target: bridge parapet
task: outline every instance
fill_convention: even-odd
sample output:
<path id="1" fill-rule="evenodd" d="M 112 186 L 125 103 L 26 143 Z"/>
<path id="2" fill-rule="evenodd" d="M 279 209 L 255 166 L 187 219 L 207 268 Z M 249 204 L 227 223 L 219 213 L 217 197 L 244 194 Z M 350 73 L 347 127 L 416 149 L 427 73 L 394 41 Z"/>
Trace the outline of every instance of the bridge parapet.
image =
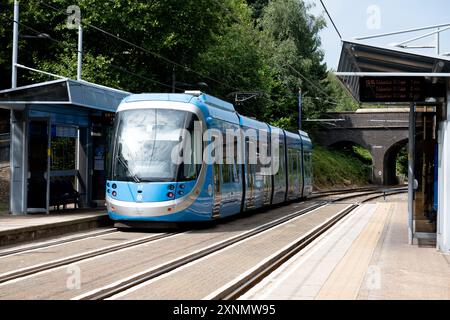
<path id="1" fill-rule="evenodd" d="M 329 129 L 338 128 L 364 129 L 367 128 L 408 128 L 409 124 L 409 109 L 401 108 L 393 108 L 389 109 L 361 109 L 355 112 L 327 112 L 324 120 L 330 119 L 330 123 L 335 124 Z"/>

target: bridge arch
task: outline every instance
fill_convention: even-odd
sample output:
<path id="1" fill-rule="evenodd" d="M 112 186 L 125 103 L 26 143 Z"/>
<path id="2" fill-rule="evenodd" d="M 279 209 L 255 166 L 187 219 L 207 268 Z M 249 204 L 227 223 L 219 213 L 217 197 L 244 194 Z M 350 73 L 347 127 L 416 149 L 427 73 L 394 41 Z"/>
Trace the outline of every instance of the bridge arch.
<path id="1" fill-rule="evenodd" d="M 357 145 L 362 147 L 370 151 L 371 147 L 369 144 L 367 144 L 363 137 L 362 138 L 359 134 L 355 134 L 356 132 L 352 134 L 348 132 L 347 131 L 345 135 L 343 135 L 340 131 L 339 134 L 334 134 L 329 136 L 325 139 L 321 139 L 321 144 L 322 144 L 327 147 L 336 147 L 348 145 Z"/>
<path id="2" fill-rule="evenodd" d="M 397 177 L 397 172 L 396 167 L 398 155 L 402 148 L 406 147 L 408 144 L 408 139 L 404 139 L 394 143 L 385 150 L 384 157 L 384 161 L 383 165 L 385 169 L 384 170 L 384 184 L 389 185 L 394 185 L 398 184 Z"/>
<path id="3" fill-rule="evenodd" d="M 396 161 L 397 155 L 401 148 L 406 145 L 408 141 L 409 125 L 409 109 L 397 108 L 391 109 L 362 109 L 355 112 L 336 112 L 327 114 L 324 118 L 329 119 L 321 126 L 312 131 L 313 142 L 329 147 L 348 142 L 361 146 L 369 151 L 372 157 L 373 167 L 373 183 L 381 185 L 386 185 L 397 184 L 396 171 Z"/>

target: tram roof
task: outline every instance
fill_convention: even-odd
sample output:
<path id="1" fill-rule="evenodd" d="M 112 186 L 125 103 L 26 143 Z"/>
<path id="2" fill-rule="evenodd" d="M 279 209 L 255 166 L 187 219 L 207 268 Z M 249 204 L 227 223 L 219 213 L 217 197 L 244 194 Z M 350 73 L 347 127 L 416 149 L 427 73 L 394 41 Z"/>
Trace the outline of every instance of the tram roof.
<path id="1" fill-rule="evenodd" d="M 146 101 L 169 101 L 189 103 L 192 100 L 193 96 L 188 94 L 179 94 L 159 93 L 144 93 L 140 94 L 134 94 L 127 97 L 121 102 L 126 103 Z"/>
<path id="2" fill-rule="evenodd" d="M 337 71 L 339 79 L 350 92 L 356 100 L 359 100 L 359 76 L 354 75 L 348 76 L 339 76 L 339 72 L 364 73 L 386 73 L 386 75 L 397 73 L 414 75 L 414 73 L 432 74 L 435 73 L 437 77 L 429 77 L 439 79 L 439 73 L 450 73 L 450 57 L 438 55 L 429 55 L 421 54 L 404 49 L 388 46 L 378 46 L 355 40 L 342 40 L 342 49 L 338 69 Z"/>
<path id="3" fill-rule="evenodd" d="M 128 92 L 84 81 L 78 81 L 70 79 L 58 79 L 60 80 L 51 81 L 10 89 L 0 91 L 0 107 L 5 107 L 13 109 L 23 109 L 27 105 L 32 104 L 57 105 L 74 105 L 104 111 L 115 112 L 122 99 L 131 94 Z"/>
<path id="4" fill-rule="evenodd" d="M 208 106 L 224 110 L 226 111 L 235 112 L 234 106 L 232 104 L 210 95 L 204 93 L 198 92 L 198 94 L 186 93 L 154 93 L 134 94 L 124 99 L 123 102 L 126 103 L 144 101 L 171 101 L 189 103 L 195 98 L 197 98 L 202 102 Z"/>

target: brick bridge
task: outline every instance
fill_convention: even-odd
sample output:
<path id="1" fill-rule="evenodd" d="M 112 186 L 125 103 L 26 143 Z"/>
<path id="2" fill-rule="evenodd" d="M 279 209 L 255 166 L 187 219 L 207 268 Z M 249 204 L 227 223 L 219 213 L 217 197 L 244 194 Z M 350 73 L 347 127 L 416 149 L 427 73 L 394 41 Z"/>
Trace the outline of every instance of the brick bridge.
<path id="1" fill-rule="evenodd" d="M 314 142 L 326 146 L 335 146 L 348 144 L 359 145 L 370 151 L 373 161 L 373 179 L 374 183 L 379 184 L 392 185 L 397 183 L 396 172 L 396 157 L 401 148 L 408 144 L 409 108 L 390 108 L 388 109 L 361 109 L 355 112 L 327 113 L 325 118 L 331 120 L 320 127 L 313 133 Z"/>

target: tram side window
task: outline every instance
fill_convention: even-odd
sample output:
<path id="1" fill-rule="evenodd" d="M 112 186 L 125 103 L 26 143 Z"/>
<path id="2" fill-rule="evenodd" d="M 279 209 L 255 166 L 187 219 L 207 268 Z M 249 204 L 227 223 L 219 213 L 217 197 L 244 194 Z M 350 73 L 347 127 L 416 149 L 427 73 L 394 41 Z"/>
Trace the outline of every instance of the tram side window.
<path id="1" fill-rule="evenodd" d="M 312 180 L 313 174 L 313 167 L 312 158 L 312 154 L 313 153 L 309 152 L 308 161 L 309 176 Z"/>
<path id="2" fill-rule="evenodd" d="M 192 137 L 190 140 L 190 148 L 183 148 L 182 154 L 187 150 L 190 154 L 190 159 L 189 163 L 182 162 L 180 167 L 178 181 L 185 181 L 194 180 L 197 178 L 201 168 L 201 164 L 199 164 L 202 160 L 197 159 L 197 155 L 196 148 L 201 147 L 201 146 L 196 145 L 196 140 Z M 191 130 L 191 128 L 188 129 Z"/>
<path id="3" fill-rule="evenodd" d="M 298 167 L 298 172 L 297 172 L 299 180 L 300 184 L 302 180 L 302 169 L 301 171 L 302 165 L 302 154 L 301 150 L 297 150 L 296 154 L 296 158 Z"/>
<path id="4" fill-rule="evenodd" d="M 240 182 L 240 180 L 238 172 L 238 145 L 237 138 L 235 138 L 234 141 L 234 154 L 233 161 L 234 159 L 233 168 L 233 172 L 232 176 L 233 182 L 238 183 Z"/>
<path id="5" fill-rule="evenodd" d="M 230 170 L 230 166 L 227 162 L 227 150 L 225 141 L 224 140 L 222 155 L 223 155 L 222 164 L 222 182 L 225 183 L 230 183 L 231 181 Z"/>
<path id="6" fill-rule="evenodd" d="M 294 189 L 295 177 L 295 158 L 294 151 L 292 148 L 288 148 L 288 175 L 289 189 L 289 193 L 292 193 Z"/>
<path id="7" fill-rule="evenodd" d="M 297 153 L 295 149 L 292 149 L 291 152 L 292 169 L 293 178 L 297 173 Z"/>
<path id="8" fill-rule="evenodd" d="M 285 174 L 285 152 L 284 145 L 280 144 L 279 149 L 279 166 L 278 171 L 275 176 L 275 180 L 277 184 L 284 184 L 285 182 L 284 178 Z"/>
<path id="9" fill-rule="evenodd" d="M 222 182 L 224 183 L 228 183 L 232 182 L 232 176 L 233 164 L 228 163 L 230 162 L 227 156 L 229 151 L 227 148 L 226 138 L 224 135 L 223 140 L 223 148 L 222 153 L 223 157 L 222 168 L 221 173 L 222 171 Z"/>
<path id="10" fill-rule="evenodd" d="M 229 165 L 225 164 L 222 164 L 222 181 L 223 183 L 227 183 L 231 182 L 230 175 Z"/>
<path id="11" fill-rule="evenodd" d="M 253 154 L 250 158 L 250 153 L 255 151 L 255 147 L 256 141 L 247 137 L 245 139 L 245 160 L 246 164 L 245 165 L 247 169 L 247 180 L 249 185 L 253 185 L 255 182 L 255 178 L 254 178 L 256 171 L 256 166 L 258 166 L 254 163 L 249 162 L 253 162 L 258 159 Z"/>
<path id="12" fill-rule="evenodd" d="M 265 163 L 267 163 L 266 159 L 263 159 L 263 157 L 263 156 L 268 157 L 269 155 L 269 146 L 267 143 L 259 142 L 257 148 L 258 161 L 257 164 L 258 172 L 261 172 L 263 168 L 267 168 L 269 166 L 266 164 L 263 164 L 263 160 L 264 160 Z"/>
<path id="13" fill-rule="evenodd" d="M 305 177 L 309 177 L 308 178 L 312 176 L 312 161 L 311 152 L 305 152 L 304 157 L 305 175 Z"/>

